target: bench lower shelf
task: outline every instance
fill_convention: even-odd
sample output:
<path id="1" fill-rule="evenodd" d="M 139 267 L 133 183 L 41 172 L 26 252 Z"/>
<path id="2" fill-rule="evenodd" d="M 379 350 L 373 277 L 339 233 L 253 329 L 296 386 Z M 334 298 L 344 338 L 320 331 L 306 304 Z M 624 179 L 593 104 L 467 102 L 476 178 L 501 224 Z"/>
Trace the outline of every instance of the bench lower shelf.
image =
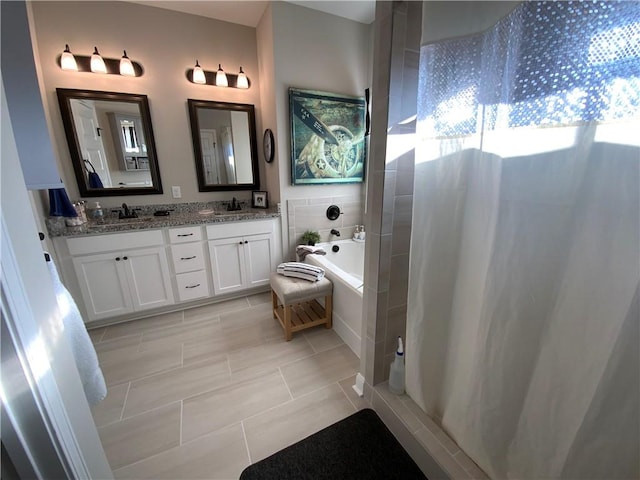
<path id="1" fill-rule="evenodd" d="M 295 304 L 284 306 L 278 304 L 273 311 L 274 318 L 277 318 L 285 332 L 286 339 L 290 341 L 292 333 L 298 331 L 324 324 L 328 328 L 332 328 L 331 309 L 331 295 L 325 298 L 325 304 L 324 308 L 316 299 Z"/>

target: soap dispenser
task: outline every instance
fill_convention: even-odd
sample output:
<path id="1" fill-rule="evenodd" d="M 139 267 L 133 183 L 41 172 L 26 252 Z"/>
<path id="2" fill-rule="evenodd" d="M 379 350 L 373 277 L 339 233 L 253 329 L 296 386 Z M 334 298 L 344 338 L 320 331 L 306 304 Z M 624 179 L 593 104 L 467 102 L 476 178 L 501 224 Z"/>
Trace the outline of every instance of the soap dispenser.
<path id="1" fill-rule="evenodd" d="M 404 354 L 402 338 L 398 335 L 398 344 L 396 353 L 393 361 L 390 367 L 389 384 L 389 390 L 396 395 L 402 395 L 405 391 L 405 373 Z"/>
<path id="2" fill-rule="evenodd" d="M 97 223 L 103 223 L 104 221 L 104 213 L 102 208 L 99 202 L 96 202 L 95 207 L 93 211 L 93 216 Z"/>

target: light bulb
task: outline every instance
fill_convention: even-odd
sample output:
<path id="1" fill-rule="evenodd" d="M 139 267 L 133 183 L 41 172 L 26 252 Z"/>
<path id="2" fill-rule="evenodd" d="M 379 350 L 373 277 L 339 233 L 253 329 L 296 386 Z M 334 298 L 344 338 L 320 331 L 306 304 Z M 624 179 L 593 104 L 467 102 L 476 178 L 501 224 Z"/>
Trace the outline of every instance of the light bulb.
<path id="1" fill-rule="evenodd" d="M 126 53 L 126 50 L 123 51 L 124 55 L 121 57 L 119 71 L 120 69 L 120 75 L 134 77 L 135 73 L 133 65 Z"/>
<path id="2" fill-rule="evenodd" d="M 193 82 L 199 84 L 206 84 L 206 79 L 205 74 L 198 62 L 198 60 L 196 60 L 196 64 L 193 70 Z"/>
<path id="3" fill-rule="evenodd" d="M 228 87 L 228 81 L 225 73 L 222 69 L 220 64 L 219 63 L 219 68 L 216 74 L 216 85 L 220 87 Z"/>
<path id="4" fill-rule="evenodd" d="M 63 52 L 61 56 L 61 66 L 62 70 L 69 71 L 78 71 L 77 63 L 73 55 L 70 51 L 68 43 L 66 44 Z"/>
<path id="5" fill-rule="evenodd" d="M 91 57 L 90 66 L 91 71 L 95 73 L 107 73 L 106 65 L 99 53 L 97 47 L 94 47 L 94 51 Z"/>
<path id="6" fill-rule="evenodd" d="M 248 80 L 243 70 L 241 65 L 240 70 L 240 71 L 237 77 L 236 87 L 239 88 L 244 89 L 249 89 Z"/>

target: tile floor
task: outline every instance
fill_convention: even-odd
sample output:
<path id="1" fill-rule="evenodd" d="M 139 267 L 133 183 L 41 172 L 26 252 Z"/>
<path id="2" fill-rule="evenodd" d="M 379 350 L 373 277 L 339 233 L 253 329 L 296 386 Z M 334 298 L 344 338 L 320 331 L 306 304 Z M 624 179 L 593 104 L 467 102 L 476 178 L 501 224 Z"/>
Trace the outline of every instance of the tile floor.
<path id="1" fill-rule="evenodd" d="M 95 345 L 108 388 L 108 397 L 92 411 L 107 456 L 116 478 L 186 479 L 190 478 L 237 479 L 245 467 L 369 405 L 351 390 L 359 364 L 357 357 L 333 331 L 320 327 L 295 334 L 292 342 L 285 342 L 280 324 L 272 318 L 270 292 L 145 319 L 91 330 L 90 335 Z"/>

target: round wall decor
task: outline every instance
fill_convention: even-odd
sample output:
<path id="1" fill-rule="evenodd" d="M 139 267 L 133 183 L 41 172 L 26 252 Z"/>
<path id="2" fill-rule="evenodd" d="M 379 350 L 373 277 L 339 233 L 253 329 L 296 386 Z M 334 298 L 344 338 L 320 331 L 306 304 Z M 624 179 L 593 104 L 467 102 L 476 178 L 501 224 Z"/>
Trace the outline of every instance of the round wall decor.
<path id="1" fill-rule="evenodd" d="M 263 150 L 265 161 L 270 164 L 274 159 L 275 147 L 274 137 L 271 129 L 266 129 L 264 133 L 263 140 Z"/>

